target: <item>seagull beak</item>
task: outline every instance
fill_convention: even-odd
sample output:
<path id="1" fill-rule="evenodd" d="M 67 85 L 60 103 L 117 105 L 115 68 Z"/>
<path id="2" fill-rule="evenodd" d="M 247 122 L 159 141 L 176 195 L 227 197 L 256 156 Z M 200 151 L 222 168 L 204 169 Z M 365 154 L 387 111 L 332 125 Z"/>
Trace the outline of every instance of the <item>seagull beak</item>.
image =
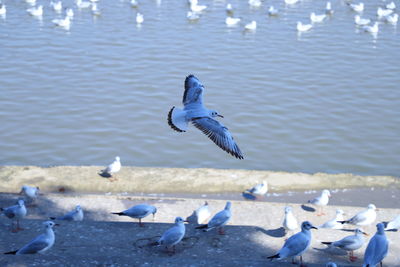
<path id="1" fill-rule="evenodd" d="M 55 226 L 59 226 L 61 225 L 57 223 L 55 224 L 53 225 Z"/>
<path id="2" fill-rule="evenodd" d="M 224 118 L 224 116 L 219 114 L 216 116 L 223 118 Z"/>
<path id="3" fill-rule="evenodd" d="M 318 230 L 318 228 L 314 226 L 313 226 L 310 228 Z"/>
<path id="4" fill-rule="evenodd" d="M 369 236 L 369 234 L 365 232 L 362 231 L 361 233 L 366 236 Z"/>

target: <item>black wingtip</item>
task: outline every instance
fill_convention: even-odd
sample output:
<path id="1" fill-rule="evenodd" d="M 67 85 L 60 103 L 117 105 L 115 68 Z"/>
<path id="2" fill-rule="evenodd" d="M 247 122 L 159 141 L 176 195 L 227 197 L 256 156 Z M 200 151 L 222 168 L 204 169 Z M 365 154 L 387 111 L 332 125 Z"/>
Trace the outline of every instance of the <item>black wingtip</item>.
<path id="1" fill-rule="evenodd" d="M 50 220 L 55 220 L 57 218 L 55 217 L 49 217 Z"/>
<path id="2" fill-rule="evenodd" d="M 267 257 L 267 258 L 271 260 L 271 261 L 276 258 L 279 258 L 279 254 L 275 254 L 275 255 Z"/>
<path id="3" fill-rule="evenodd" d="M 114 213 L 110 213 L 112 214 L 121 216 L 126 215 L 122 212 L 118 212 Z"/>
<path id="4" fill-rule="evenodd" d="M 339 223 L 343 224 L 348 223 L 348 221 L 336 221 Z"/>
<path id="5" fill-rule="evenodd" d="M 320 242 L 323 244 L 327 245 L 331 245 L 333 243 L 331 242 Z"/>
<path id="6" fill-rule="evenodd" d="M 168 114 L 168 120 L 167 118 L 169 126 L 174 130 L 178 132 L 185 132 L 185 131 L 180 129 L 173 124 L 172 119 L 172 113 L 175 107 L 176 106 L 172 107 Z"/>
<path id="7" fill-rule="evenodd" d="M 16 254 L 18 250 L 14 250 L 16 251 L 5 252 L 4 254 L 15 255 Z"/>

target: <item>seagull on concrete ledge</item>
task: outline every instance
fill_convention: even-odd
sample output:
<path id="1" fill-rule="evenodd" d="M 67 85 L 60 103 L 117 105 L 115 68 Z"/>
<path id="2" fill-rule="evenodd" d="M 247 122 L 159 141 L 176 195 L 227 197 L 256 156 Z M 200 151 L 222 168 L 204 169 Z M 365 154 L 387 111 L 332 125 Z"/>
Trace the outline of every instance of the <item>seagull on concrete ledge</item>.
<path id="1" fill-rule="evenodd" d="M 227 128 L 213 118 L 218 117 L 224 117 L 216 111 L 205 108 L 203 101 L 203 97 L 204 85 L 193 75 L 188 75 L 185 80 L 185 89 L 183 99 L 184 108 L 183 109 L 172 107 L 168 114 L 168 123 L 171 127 L 173 129 L 179 132 L 186 132 L 189 122 L 190 122 L 205 134 L 217 145 L 226 152 L 239 159 L 243 159 L 243 155 Z"/>

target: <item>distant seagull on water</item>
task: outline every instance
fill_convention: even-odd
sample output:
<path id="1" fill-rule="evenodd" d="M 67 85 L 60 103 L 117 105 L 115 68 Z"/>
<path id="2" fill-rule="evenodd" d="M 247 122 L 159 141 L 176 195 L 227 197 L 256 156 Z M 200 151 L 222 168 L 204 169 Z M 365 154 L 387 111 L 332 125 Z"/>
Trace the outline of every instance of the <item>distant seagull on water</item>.
<path id="1" fill-rule="evenodd" d="M 364 3 L 361 2 L 361 3 L 356 4 L 348 3 L 349 6 L 353 11 L 358 12 L 363 12 L 364 8 Z"/>
<path id="2" fill-rule="evenodd" d="M 6 6 L 5 5 L 0 3 L 0 15 L 5 15 L 6 13 Z"/>
<path id="3" fill-rule="evenodd" d="M 325 12 L 327 15 L 331 15 L 335 12 L 332 10 L 331 2 L 328 1 L 326 4 Z"/>
<path id="4" fill-rule="evenodd" d="M 275 6 L 270 6 L 268 10 L 268 15 L 271 16 L 278 16 L 279 11 L 277 11 L 279 10 L 273 7 Z"/>
<path id="5" fill-rule="evenodd" d="M 188 75 L 185 80 L 185 89 L 183 97 L 183 101 L 184 109 L 173 107 L 168 114 L 168 123 L 171 128 L 179 132 L 184 132 L 187 130 L 189 122 L 190 122 L 205 134 L 217 145 L 226 152 L 239 159 L 243 159 L 243 155 L 227 128 L 213 118 L 218 117 L 224 117 L 216 111 L 205 108 L 203 101 L 203 97 L 204 85 L 193 75 Z"/>
<path id="6" fill-rule="evenodd" d="M 355 15 L 354 20 L 355 24 L 358 26 L 363 26 L 368 25 L 371 21 L 370 19 L 366 19 L 362 18 L 358 15 Z"/>
<path id="7" fill-rule="evenodd" d="M 308 31 L 312 28 L 312 24 L 301 24 L 303 23 L 299 21 L 298 20 L 297 25 L 296 27 L 298 32 L 304 32 Z"/>

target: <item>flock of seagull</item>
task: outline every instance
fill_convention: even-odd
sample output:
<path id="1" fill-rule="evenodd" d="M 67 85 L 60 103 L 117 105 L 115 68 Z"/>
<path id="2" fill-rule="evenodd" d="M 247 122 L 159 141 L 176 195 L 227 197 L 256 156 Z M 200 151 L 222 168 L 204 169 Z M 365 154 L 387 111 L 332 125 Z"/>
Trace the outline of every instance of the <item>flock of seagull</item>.
<path id="1" fill-rule="evenodd" d="M 364 2 L 355 3 L 346 2 L 351 10 L 357 13 L 354 18 L 354 22 L 357 27 L 362 27 L 363 30 L 372 34 L 376 37 L 376 35 L 379 31 L 379 24 L 386 22 L 393 25 L 397 25 L 398 19 L 398 15 L 396 12 L 396 5 L 393 1 L 380 7 L 379 6 L 376 12 L 377 17 L 374 23 L 372 19 L 360 17 L 364 10 Z M 334 14 L 331 2 L 327 1 L 324 13 L 318 14 L 310 12 L 310 23 L 297 22 L 296 28 L 299 33 L 311 30 L 315 24 L 324 22 L 328 17 Z M 56 26 L 69 30 L 74 16 L 74 8 L 63 8 L 63 4 L 60 0 L 55 2 L 51 1 L 49 6 L 58 14 L 65 12 L 65 17 L 61 19 L 53 19 L 52 23 Z M 186 16 L 189 21 L 195 21 L 199 20 L 202 14 L 207 11 L 208 5 L 199 4 L 198 0 L 188 0 L 189 9 Z M 91 9 L 93 16 L 100 16 L 102 13 L 97 4 L 98 0 L 92 0 L 88 1 L 80 0 L 75 0 L 75 5 L 78 10 L 87 9 Z M 225 22 L 227 26 L 236 26 L 241 23 L 242 18 L 233 16 L 235 9 L 231 3 L 226 3 L 226 15 Z M 26 10 L 28 14 L 37 18 L 41 19 L 43 15 L 43 5 L 36 5 L 36 0 L 25 0 L 25 2 L 34 6 Z M 257 22 L 254 20 L 243 26 L 245 31 L 255 31 L 257 28 Z M 280 11 L 271 5 L 268 9 L 267 14 L 272 17 L 276 17 L 280 15 Z M 260 8 L 263 4 L 261 0 L 248 0 L 248 5 L 252 8 Z M 138 11 L 136 14 L 136 23 L 139 27 L 144 21 L 144 15 Z M 284 5 L 291 6 L 298 4 L 301 0 L 284 0 Z M 0 16 L 5 16 L 7 11 L 5 5 L 0 3 Z M 130 5 L 134 8 L 140 7 L 138 0 L 131 0 Z"/>
<path id="2" fill-rule="evenodd" d="M 343 218 L 343 211 L 338 209 L 334 218 L 317 227 L 308 221 L 301 222 L 300 232 L 292 234 L 298 227 L 298 222 L 290 206 L 285 207 L 282 226 L 285 230 L 285 237 L 291 234 L 289 238 L 285 239 L 283 246 L 277 253 L 267 258 L 271 260 L 279 260 L 291 258 L 293 263 L 296 256 L 300 256 L 300 266 L 303 266 L 302 255 L 309 249 L 312 239 L 311 229 L 343 229 L 343 224 L 350 224 L 358 227 L 353 234 L 336 241 L 323 241 L 322 244 L 327 245 L 327 249 L 317 249 L 323 251 L 335 248 L 340 249 L 349 253 L 349 259 L 352 263 L 357 260 L 354 251 L 360 249 L 366 241 L 364 236 L 368 235 L 360 228 L 373 224 L 377 217 L 375 204 L 369 204 L 366 209 L 345 220 Z M 175 246 L 184 238 L 186 230 L 185 223 L 197 224 L 196 228 L 205 231 L 217 229 L 219 234 L 225 234 L 224 227 L 229 221 L 232 215 L 231 209 L 232 203 L 228 200 L 224 209 L 212 216 L 207 201 L 184 220 L 183 217 L 176 217 L 174 225 L 162 234 L 156 242 L 148 243 L 148 246 L 165 246 L 168 253 L 175 253 Z M 46 231 L 18 249 L 3 254 L 28 254 L 43 253 L 52 247 L 55 242 L 54 226 L 58 225 L 55 221 L 73 221 L 78 222 L 84 220 L 84 212 L 79 204 L 73 210 L 59 217 L 50 217 L 51 220 L 43 222 Z M 364 254 L 364 266 L 372 267 L 382 262 L 388 252 L 389 244 L 384 231 L 400 229 L 400 215 L 391 222 L 382 222 L 377 224 L 377 230 L 375 234 L 369 241 Z M 37 201 L 40 191 L 38 187 L 23 185 L 19 194 L 24 194 L 24 199 L 19 199 L 16 205 L 1 209 L 2 213 L 8 218 L 12 220 L 12 232 L 19 232 L 20 228 L 20 222 L 27 214 L 25 203 L 33 204 Z M 139 204 L 120 212 L 111 212 L 115 215 L 131 217 L 139 220 L 139 226 L 144 227 L 142 219 L 153 214 L 153 222 L 158 209 L 154 205 L 145 204 Z M 321 209 L 317 215 L 323 215 L 322 208 L 327 206 L 331 195 L 329 190 L 323 190 L 319 196 L 307 202 Z M 268 190 L 268 184 L 264 181 L 247 190 L 260 197 L 264 197 Z M 330 262 L 325 266 L 338 266 L 334 263 Z M 114 176 L 117 171 L 113 170 Z"/>

